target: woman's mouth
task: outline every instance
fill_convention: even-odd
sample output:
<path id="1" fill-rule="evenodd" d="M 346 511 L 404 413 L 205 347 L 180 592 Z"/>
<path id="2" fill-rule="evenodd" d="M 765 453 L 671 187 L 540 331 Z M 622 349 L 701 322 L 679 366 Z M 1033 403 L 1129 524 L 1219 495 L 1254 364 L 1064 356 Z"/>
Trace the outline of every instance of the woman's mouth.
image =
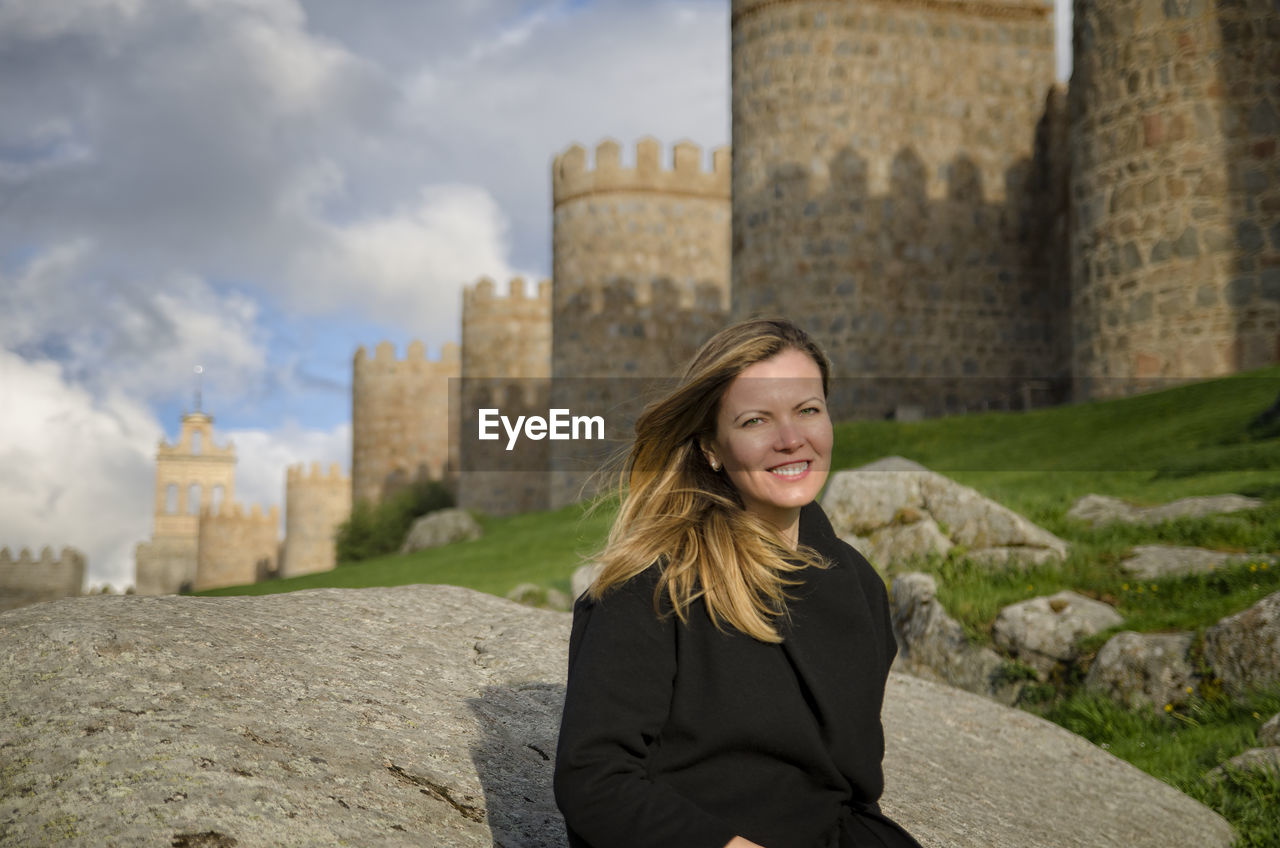
<path id="1" fill-rule="evenodd" d="M 799 461 L 773 467 L 768 470 L 770 473 L 785 479 L 799 479 L 807 474 L 810 466 L 810 461 Z"/>

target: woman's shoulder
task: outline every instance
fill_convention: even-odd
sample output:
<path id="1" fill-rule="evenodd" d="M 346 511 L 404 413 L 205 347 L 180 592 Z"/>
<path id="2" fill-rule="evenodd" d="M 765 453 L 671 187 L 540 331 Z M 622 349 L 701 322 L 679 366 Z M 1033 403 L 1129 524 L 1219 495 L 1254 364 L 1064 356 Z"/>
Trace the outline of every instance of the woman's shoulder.
<path id="1" fill-rule="evenodd" d="M 799 542 L 815 550 L 833 565 L 846 567 L 858 573 L 860 577 L 880 579 L 874 569 L 861 553 L 837 534 L 824 510 L 816 500 L 801 509 L 799 532 Z"/>

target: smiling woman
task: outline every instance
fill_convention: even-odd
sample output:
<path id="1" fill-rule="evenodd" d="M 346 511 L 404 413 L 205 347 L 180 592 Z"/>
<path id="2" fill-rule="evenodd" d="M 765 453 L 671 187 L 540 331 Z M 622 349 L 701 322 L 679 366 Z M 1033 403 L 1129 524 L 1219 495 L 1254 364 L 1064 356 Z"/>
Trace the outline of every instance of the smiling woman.
<path id="1" fill-rule="evenodd" d="M 879 812 L 884 742 L 879 710 L 895 649 L 884 585 L 865 559 L 837 537 L 815 499 L 828 474 L 833 430 L 826 409 L 828 360 L 807 335 L 785 320 L 752 320 L 722 330 L 699 350 L 676 391 L 644 410 L 624 474 L 624 499 L 593 587 L 575 605 L 566 696 L 554 783 L 572 847 L 838 848 L 918 846 L 910 836 Z"/>

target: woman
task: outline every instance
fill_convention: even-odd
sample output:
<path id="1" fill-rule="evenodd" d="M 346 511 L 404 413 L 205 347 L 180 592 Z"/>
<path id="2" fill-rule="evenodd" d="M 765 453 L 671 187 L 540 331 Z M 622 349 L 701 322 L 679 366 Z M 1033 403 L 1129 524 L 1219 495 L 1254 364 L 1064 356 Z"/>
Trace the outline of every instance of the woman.
<path id="1" fill-rule="evenodd" d="M 640 415 L 624 475 L 627 490 L 593 585 L 575 606 L 566 697 L 557 755 L 555 790 L 574 847 L 750 848 L 919 847 L 908 834 L 879 813 L 876 801 L 882 790 L 883 733 L 879 718 L 886 676 L 895 651 L 884 584 L 863 558 L 837 537 L 815 499 L 828 475 L 833 437 L 826 405 L 830 366 L 822 352 L 802 330 L 783 320 L 752 320 L 726 328 L 709 340 L 691 362 L 678 389 Z"/>

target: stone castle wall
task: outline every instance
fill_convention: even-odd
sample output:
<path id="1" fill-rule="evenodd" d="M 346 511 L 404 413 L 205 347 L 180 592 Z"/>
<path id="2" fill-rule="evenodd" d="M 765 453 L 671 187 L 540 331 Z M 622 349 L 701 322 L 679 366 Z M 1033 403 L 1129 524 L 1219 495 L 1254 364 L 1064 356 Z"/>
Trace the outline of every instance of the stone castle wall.
<path id="1" fill-rule="evenodd" d="M 1271 2 L 1205 3 L 1115 1 L 1107 3 L 1076 2 L 1074 9 L 1075 69 L 1070 90 L 1073 220 L 1071 254 L 1074 372 L 1080 397 L 1105 396 L 1149 388 L 1165 378 L 1205 378 L 1257 367 L 1280 359 L 1280 109 L 1280 10 Z"/>
<path id="2" fill-rule="evenodd" d="M 836 415 L 883 415 L 906 403 L 934 413 L 1015 404 L 1029 381 L 1059 377 L 1066 329 L 1050 269 L 1030 249 L 1048 226 L 1029 191 L 1039 167 L 1033 161 L 1036 128 L 1055 77 L 1052 11 L 1048 3 L 950 0 L 873 0 L 869 2 L 733 0 L 732 12 L 733 226 L 733 317 L 781 313 L 813 333 L 831 355 L 837 384 L 831 404 Z"/>
<path id="3" fill-rule="evenodd" d="M 596 147 L 594 168 L 587 168 L 585 149 L 574 145 L 553 162 L 553 265 L 552 406 L 583 415 L 602 415 L 606 422 L 607 444 L 552 443 L 551 506 L 557 506 L 580 499 L 592 473 L 605 459 L 623 449 L 633 434 L 632 424 L 648 393 L 647 383 L 671 379 L 697 348 L 726 321 L 729 278 L 730 163 L 728 149 L 715 150 L 710 170 L 703 169 L 701 149 L 687 142 L 674 145 L 670 170 L 662 168 L 659 144 L 651 138 L 637 143 L 635 167 L 621 166 L 619 145 L 609 140 Z"/>
<path id="4" fill-rule="evenodd" d="M 505 296 L 496 294 L 493 281 L 485 278 L 464 290 L 462 316 L 461 402 L 456 419 L 458 430 L 453 440 L 459 451 L 458 504 L 463 507 L 499 516 L 548 508 L 549 498 L 546 451 L 547 441 L 522 449 L 515 468 L 500 442 L 479 441 L 475 436 L 478 425 L 478 409 L 499 407 L 505 415 L 547 415 L 550 399 L 552 308 L 552 287 L 550 279 L 538 282 L 535 296 L 528 295 L 523 278 L 510 280 Z"/>
<path id="5" fill-rule="evenodd" d="M 273 506 L 265 513 L 256 504 L 247 512 L 239 503 L 229 503 L 216 511 L 205 509 L 200 516 L 197 567 L 193 588 L 197 591 L 222 587 L 253 584 L 276 572 L 279 552 L 279 509 Z"/>
<path id="6" fill-rule="evenodd" d="M 378 502 L 387 494 L 413 481 L 444 478 L 455 464 L 450 454 L 449 436 L 450 382 L 460 376 L 460 354 L 457 344 L 444 344 L 439 360 L 429 360 L 420 341 L 410 343 L 405 360 L 397 360 L 394 346 L 387 341 L 378 345 L 372 358 L 362 345 L 355 354 L 353 372 L 353 414 L 352 501 Z"/>
<path id="7" fill-rule="evenodd" d="M 286 474 L 286 537 L 281 556 L 279 576 L 288 577 L 331 570 L 337 565 L 335 540 L 338 527 L 351 516 L 352 479 L 343 474 L 339 465 L 333 464 L 325 472 L 317 462 L 308 468 L 302 465 L 288 467 Z"/>
<path id="8" fill-rule="evenodd" d="M 0 610 L 10 609 L 29 604 L 82 594 L 86 570 L 86 558 L 76 549 L 65 547 L 56 556 L 50 547 L 44 547 L 37 558 L 29 549 L 23 548 L 15 555 L 6 547 L 0 550 Z"/>
<path id="9" fill-rule="evenodd" d="M 135 550 L 135 592 L 140 595 L 157 595 L 174 594 L 191 589 L 195 583 L 198 558 L 199 526 L 197 522 L 196 536 L 192 538 L 178 537 L 156 537 L 151 540 L 139 543 Z"/>

